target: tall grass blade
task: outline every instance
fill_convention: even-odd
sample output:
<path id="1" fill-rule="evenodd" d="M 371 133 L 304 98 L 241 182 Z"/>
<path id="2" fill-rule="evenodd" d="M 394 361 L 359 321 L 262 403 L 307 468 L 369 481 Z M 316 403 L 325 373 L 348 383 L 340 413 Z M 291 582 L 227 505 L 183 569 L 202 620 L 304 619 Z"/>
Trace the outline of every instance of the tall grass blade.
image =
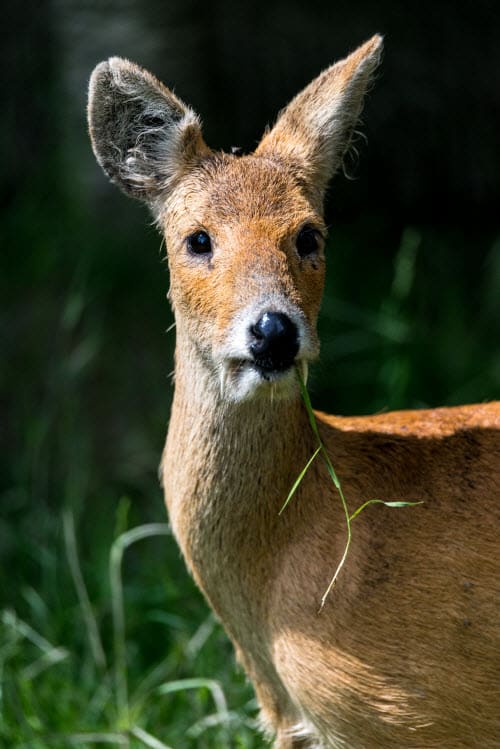
<path id="1" fill-rule="evenodd" d="M 96 732 L 90 733 L 76 733 L 64 736 L 64 741 L 70 741 L 73 745 L 88 744 L 113 744 L 122 746 L 126 746 L 130 743 L 128 737 L 122 733 L 112 732 Z"/>
<path id="2" fill-rule="evenodd" d="M 244 722 L 236 712 L 230 712 L 226 715 L 222 716 L 217 713 L 206 716 L 197 721 L 187 730 L 186 735 L 191 738 L 196 739 L 202 735 L 207 729 L 213 728 L 221 725 L 227 729 L 229 723 L 242 723 L 247 725 L 250 723 L 252 728 L 255 730 L 256 726 L 250 722 L 252 721 Z"/>
<path id="3" fill-rule="evenodd" d="M 202 648 L 214 630 L 217 624 L 217 621 L 212 613 L 203 621 L 187 644 L 185 649 L 187 657 L 194 659 L 198 653 Z"/>
<path id="4" fill-rule="evenodd" d="M 63 513 L 63 530 L 65 549 L 72 578 L 80 605 L 91 650 L 94 661 L 98 669 L 102 671 L 106 669 L 106 659 L 96 619 L 92 607 L 84 580 L 79 560 L 74 522 L 74 515 L 70 509 L 66 509 Z"/>
<path id="5" fill-rule="evenodd" d="M 5 626 L 13 630 L 19 636 L 28 640 L 37 647 L 45 654 L 52 652 L 57 648 L 47 640 L 29 625 L 18 617 L 15 611 L 11 609 L 4 609 L 1 613 L 0 619 Z"/>
<path id="6" fill-rule="evenodd" d="M 143 744 L 151 749 L 171 749 L 173 748 L 165 744 L 155 737 L 148 733 L 140 727 L 136 726 L 129 731 L 134 737 L 139 739 Z"/>
<path id="7" fill-rule="evenodd" d="M 130 698 L 130 701 L 134 706 L 145 700 L 148 694 L 167 678 L 172 668 L 172 661 L 167 657 L 158 664 L 143 678 L 134 691 Z"/>
<path id="8" fill-rule="evenodd" d="M 110 581 L 112 604 L 113 632 L 115 685 L 116 693 L 116 702 L 119 719 L 123 719 L 128 729 L 129 723 L 128 684 L 126 648 L 126 639 L 123 588 L 121 572 L 122 561 L 125 550 L 131 545 L 143 539 L 154 536 L 170 534 L 170 526 L 165 523 L 152 523 L 139 526 L 120 535 L 114 542 L 111 548 L 109 564 Z"/>
<path id="9" fill-rule="evenodd" d="M 168 682 L 158 687 L 157 693 L 164 695 L 180 691 L 192 689 L 208 689 L 212 696 L 216 707 L 217 713 L 222 716 L 229 716 L 226 700 L 222 689 L 217 681 L 211 679 L 199 678 L 192 678 L 190 679 L 185 679 Z"/>
<path id="10" fill-rule="evenodd" d="M 69 657 L 69 653 L 65 648 L 59 647 L 54 647 L 51 651 L 42 653 L 44 654 L 20 671 L 21 679 L 31 680 L 47 669 Z"/>

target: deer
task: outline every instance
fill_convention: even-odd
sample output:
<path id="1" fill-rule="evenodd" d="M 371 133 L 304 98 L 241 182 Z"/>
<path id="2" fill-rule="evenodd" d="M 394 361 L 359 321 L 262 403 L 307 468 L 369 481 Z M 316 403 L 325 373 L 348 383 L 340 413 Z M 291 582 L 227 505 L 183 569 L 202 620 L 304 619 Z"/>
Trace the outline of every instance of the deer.
<path id="1" fill-rule="evenodd" d="M 344 565 L 322 608 L 318 606 L 345 546 L 345 516 L 323 460 L 314 460 L 284 512 L 279 511 L 298 473 L 318 447 L 299 386 L 320 351 L 316 326 L 325 279 L 325 193 L 352 140 L 366 93 L 381 59 L 382 37 L 375 35 L 345 58 L 327 68 L 285 107 L 251 154 L 216 152 L 204 143 L 199 116 L 151 74 L 128 60 L 114 57 L 96 66 L 89 83 L 89 131 L 95 155 L 106 175 L 128 195 L 146 202 L 165 238 L 176 332 L 174 392 L 168 433 L 160 470 L 171 527 L 192 576 L 226 631 L 255 690 L 263 729 L 277 749 L 497 749 L 500 745 L 500 402 L 350 417 L 316 413 L 317 429 L 339 476 L 350 509 L 372 498 L 421 504 L 410 508 L 369 507 L 356 517 L 352 543 Z"/>

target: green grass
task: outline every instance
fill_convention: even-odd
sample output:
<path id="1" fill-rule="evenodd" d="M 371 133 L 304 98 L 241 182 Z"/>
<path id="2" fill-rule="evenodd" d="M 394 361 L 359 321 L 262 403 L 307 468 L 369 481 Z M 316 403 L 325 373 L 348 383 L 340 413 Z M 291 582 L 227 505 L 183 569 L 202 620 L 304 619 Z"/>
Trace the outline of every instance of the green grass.
<path id="1" fill-rule="evenodd" d="M 235 664 L 228 641 L 185 574 L 165 523 L 148 523 L 119 534 L 108 549 L 108 570 L 101 569 L 100 591 L 86 589 L 85 568 L 100 568 L 100 558 L 80 559 L 71 511 L 66 510 L 59 540 L 42 551 L 57 584 L 41 591 L 26 585 L 20 596 L 22 615 L 12 607 L 3 608 L 0 615 L 0 669 L 2 688 L 0 699 L 0 746 L 35 749 L 63 747 L 171 747 L 256 747 L 264 745 L 255 734 L 256 707 L 249 685 Z"/>

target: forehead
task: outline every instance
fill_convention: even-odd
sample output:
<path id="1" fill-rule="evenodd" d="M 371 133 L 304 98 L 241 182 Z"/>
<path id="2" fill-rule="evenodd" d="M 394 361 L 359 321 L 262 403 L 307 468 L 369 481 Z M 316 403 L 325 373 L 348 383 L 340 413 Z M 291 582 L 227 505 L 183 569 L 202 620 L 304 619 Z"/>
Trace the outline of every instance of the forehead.
<path id="1" fill-rule="evenodd" d="M 183 181 L 171 207 L 179 222 L 180 204 L 183 208 L 184 220 L 204 224 L 208 227 L 215 222 L 228 226 L 250 222 L 271 221 L 277 230 L 309 220 L 320 219 L 307 197 L 298 179 L 290 168 L 277 160 L 253 155 L 240 157 L 218 154 L 205 161 Z"/>

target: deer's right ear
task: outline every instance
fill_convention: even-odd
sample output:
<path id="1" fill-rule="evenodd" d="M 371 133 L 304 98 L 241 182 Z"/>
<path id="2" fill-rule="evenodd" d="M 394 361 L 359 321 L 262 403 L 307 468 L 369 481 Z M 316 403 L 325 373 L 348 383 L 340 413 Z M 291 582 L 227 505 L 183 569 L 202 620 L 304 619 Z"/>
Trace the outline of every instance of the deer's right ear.
<path id="1" fill-rule="evenodd" d="M 202 138 L 200 121 L 192 110 L 148 72 L 126 60 L 115 57 L 98 65 L 92 73 L 89 88 L 88 113 L 89 130 L 94 152 L 99 163 L 109 178 L 131 196 L 142 199 L 153 205 L 175 182 L 186 171 L 209 151 Z"/>

